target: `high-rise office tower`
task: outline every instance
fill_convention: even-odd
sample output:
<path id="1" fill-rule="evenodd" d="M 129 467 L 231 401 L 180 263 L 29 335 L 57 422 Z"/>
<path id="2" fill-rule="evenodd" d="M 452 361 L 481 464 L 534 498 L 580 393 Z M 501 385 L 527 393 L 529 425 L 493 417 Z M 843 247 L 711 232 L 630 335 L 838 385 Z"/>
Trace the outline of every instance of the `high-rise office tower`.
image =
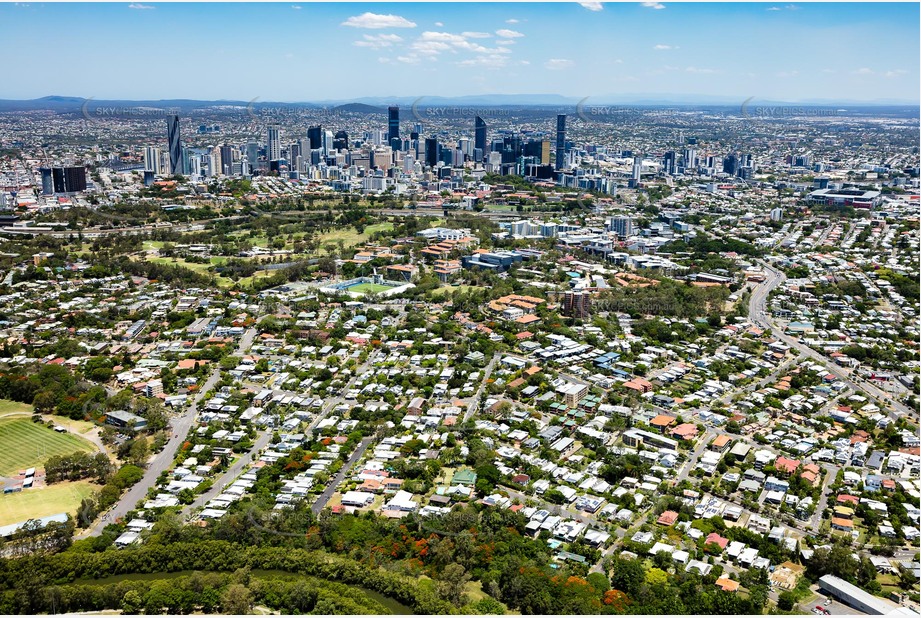
<path id="1" fill-rule="evenodd" d="M 222 145 L 219 150 L 221 157 L 221 173 L 224 175 L 229 176 L 233 174 L 234 150 L 232 146 L 228 145 Z"/>
<path id="2" fill-rule="evenodd" d="M 388 126 L 387 143 L 392 145 L 394 139 L 399 139 L 399 133 L 400 135 L 399 126 L 400 121 L 399 118 L 399 106 L 390 106 L 388 109 Z"/>
<path id="3" fill-rule="evenodd" d="M 695 148 L 688 148 L 685 152 L 685 169 L 691 170 L 697 168 L 697 156 Z"/>
<path id="4" fill-rule="evenodd" d="M 297 159 L 297 157 L 301 155 L 300 147 L 299 143 L 295 142 L 288 146 L 287 159 L 289 163 L 294 163 Z"/>
<path id="5" fill-rule="evenodd" d="M 259 144 L 256 142 L 248 142 L 245 147 L 246 152 L 246 156 L 249 163 L 251 169 L 255 169 L 259 156 Z"/>
<path id="6" fill-rule="evenodd" d="M 315 150 L 321 148 L 322 144 L 322 128 L 320 125 L 308 127 L 307 136 L 310 143 L 310 149 Z"/>
<path id="7" fill-rule="evenodd" d="M 272 161 L 279 160 L 281 157 L 281 148 L 279 130 L 277 127 L 269 127 L 267 137 L 267 160 Z"/>
<path id="8" fill-rule="evenodd" d="M 51 176 L 53 191 L 56 194 L 63 194 L 74 193 L 86 190 L 87 186 L 86 177 L 86 168 L 82 166 L 69 166 L 67 167 L 55 167 L 51 168 Z"/>
<path id="9" fill-rule="evenodd" d="M 666 151 L 664 157 L 664 167 L 667 174 L 673 175 L 677 173 L 677 153 L 674 151 Z"/>
<path id="10" fill-rule="evenodd" d="M 487 146 L 487 126 L 484 120 L 480 116 L 475 116 L 475 131 L 474 148 L 479 149 L 484 156 L 488 149 Z"/>
<path id="11" fill-rule="evenodd" d="M 168 145 L 170 161 L 170 175 L 177 175 L 182 174 L 183 170 L 182 161 L 182 150 L 180 138 L 180 127 L 178 115 L 172 115 L 167 118 Z"/>
<path id="12" fill-rule="evenodd" d="M 327 156 L 334 151 L 333 143 L 334 141 L 334 136 L 333 132 L 329 130 L 322 131 L 321 143 L 321 147 L 325 156 Z"/>
<path id="13" fill-rule="evenodd" d="M 430 167 L 434 168 L 437 164 L 439 159 L 438 154 L 438 143 L 436 138 L 425 138 L 425 164 Z"/>
<path id="14" fill-rule="evenodd" d="M 344 130 L 340 130 L 336 132 L 334 139 L 334 149 L 338 151 L 339 150 L 347 150 L 349 146 L 349 142 L 348 133 Z"/>
<path id="15" fill-rule="evenodd" d="M 730 153 L 723 161 L 723 172 L 731 175 L 732 176 L 736 176 L 740 167 L 738 159 L 734 153 Z"/>
<path id="16" fill-rule="evenodd" d="M 557 116 L 556 139 L 556 156 L 555 161 L 557 170 L 563 169 L 565 160 L 565 152 L 566 114 L 560 114 Z"/>
<path id="17" fill-rule="evenodd" d="M 146 147 L 144 157 L 144 172 L 151 172 L 156 175 L 160 175 L 162 173 L 161 164 L 161 152 L 159 148 L 153 147 Z"/>
<path id="18" fill-rule="evenodd" d="M 632 179 L 637 182 L 641 181 L 642 167 L 642 157 L 638 154 L 634 159 L 632 171 Z"/>
<path id="19" fill-rule="evenodd" d="M 41 175 L 42 191 L 42 195 L 52 195 L 54 191 L 51 168 L 43 167 L 39 169 Z"/>

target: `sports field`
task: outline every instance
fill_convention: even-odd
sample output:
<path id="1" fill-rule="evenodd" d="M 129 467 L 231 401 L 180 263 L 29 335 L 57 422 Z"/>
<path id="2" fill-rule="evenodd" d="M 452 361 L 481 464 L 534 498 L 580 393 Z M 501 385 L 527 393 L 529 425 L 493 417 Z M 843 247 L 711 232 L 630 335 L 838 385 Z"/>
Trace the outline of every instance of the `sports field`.
<path id="1" fill-rule="evenodd" d="M 388 286 L 374 283 L 361 283 L 347 288 L 347 291 L 361 294 L 374 293 L 380 293 L 392 289 L 392 286 Z"/>
<path id="2" fill-rule="evenodd" d="M 5 494 L 0 494 L 0 526 L 22 522 L 31 518 L 38 518 L 65 512 L 74 515 L 83 499 L 89 496 L 100 487 L 88 481 L 60 482 L 44 487 L 24 490 L 20 492 Z"/>
<path id="3" fill-rule="evenodd" d="M 58 433 L 41 424 L 33 423 L 29 417 L 13 417 L 11 418 L 0 418 L 0 476 L 8 476 L 26 468 L 42 465 L 49 457 L 56 455 L 65 455 L 80 451 L 92 452 L 96 450 L 94 445 L 81 437 L 68 433 Z"/>

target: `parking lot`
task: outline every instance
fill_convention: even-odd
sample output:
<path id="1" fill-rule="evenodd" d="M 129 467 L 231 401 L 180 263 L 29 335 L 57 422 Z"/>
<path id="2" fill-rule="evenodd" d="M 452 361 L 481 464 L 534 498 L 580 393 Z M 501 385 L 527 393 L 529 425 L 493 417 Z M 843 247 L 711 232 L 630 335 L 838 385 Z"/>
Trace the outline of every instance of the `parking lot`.
<path id="1" fill-rule="evenodd" d="M 865 615 L 860 611 L 834 600 L 829 604 L 825 605 L 827 597 L 820 593 L 816 593 L 815 598 L 807 604 L 805 602 L 799 606 L 805 614 L 813 614 L 816 606 L 821 606 L 829 611 L 829 615 L 833 616 L 838 615 Z"/>

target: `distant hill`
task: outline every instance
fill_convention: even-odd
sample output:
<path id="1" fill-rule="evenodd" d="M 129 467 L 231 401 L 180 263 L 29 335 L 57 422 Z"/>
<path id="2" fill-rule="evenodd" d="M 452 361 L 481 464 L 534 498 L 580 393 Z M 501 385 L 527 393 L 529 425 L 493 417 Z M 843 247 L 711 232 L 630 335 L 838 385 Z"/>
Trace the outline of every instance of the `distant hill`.
<path id="1" fill-rule="evenodd" d="M 369 114 L 376 113 L 383 113 L 386 111 L 384 108 L 362 103 L 349 103 L 334 107 L 332 111 L 340 112 L 361 113 Z"/>

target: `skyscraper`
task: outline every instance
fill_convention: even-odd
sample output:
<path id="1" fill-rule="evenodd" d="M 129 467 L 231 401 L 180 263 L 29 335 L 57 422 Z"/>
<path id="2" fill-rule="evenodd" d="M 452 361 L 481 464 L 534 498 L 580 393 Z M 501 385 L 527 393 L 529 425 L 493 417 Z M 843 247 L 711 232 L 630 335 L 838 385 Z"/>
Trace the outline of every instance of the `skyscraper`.
<path id="1" fill-rule="evenodd" d="M 436 138 L 425 138 L 425 164 L 430 167 L 434 168 L 437 164 L 438 160 L 438 143 Z"/>
<path id="2" fill-rule="evenodd" d="M 310 143 L 310 149 L 314 150 L 321 148 L 322 142 L 322 129 L 320 125 L 308 127 L 307 136 Z"/>
<path id="3" fill-rule="evenodd" d="M 632 173 L 632 178 L 635 182 L 639 182 L 641 180 L 642 168 L 642 156 L 638 155 L 634 157 Z"/>
<path id="4" fill-rule="evenodd" d="M 392 145 L 394 139 L 399 139 L 399 106 L 390 106 L 388 109 L 388 127 L 387 144 Z"/>
<path id="5" fill-rule="evenodd" d="M 566 114 L 559 114 L 557 117 L 556 140 L 556 153 L 555 166 L 557 170 L 564 169 L 565 153 Z"/>
<path id="6" fill-rule="evenodd" d="M 223 175 L 231 176 L 233 172 L 234 152 L 234 148 L 229 145 L 222 145 L 219 150 L 221 158 L 221 166 L 220 170 Z"/>
<path id="7" fill-rule="evenodd" d="M 348 150 L 349 144 L 348 133 L 344 130 L 340 130 L 336 132 L 333 145 L 335 150 Z"/>
<path id="8" fill-rule="evenodd" d="M 144 171 L 152 172 L 153 174 L 158 175 L 162 174 L 161 165 L 161 153 L 159 148 L 149 146 L 145 148 L 144 163 Z"/>
<path id="9" fill-rule="evenodd" d="M 267 144 L 267 159 L 270 161 L 279 160 L 281 157 L 281 146 L 279 136 L 279 129 L 276 127 L 268 127 Z"/>
<path id="10" fill-rule="evenodd" d="M 65 194 L 74 193 L 86 190 L 87 186 L 86 177 L 86 168 L 82 166 L 70 166 L 66 167 L 55 167 L 51 168 L 51 175 L 54 194 Z"/>
<path id="11" fill-rule="evenodd" d="M 172 115 L 167 118 L 168 140 L 168 145 L 170 161 L 170 175 L 177 175 L 182 174 L 183 170 L 182 163 L 182 150 L 180 138 L 179 115 Z"/>
<path id="12" fill-rule="evenodd" d="M 475 133 L 474 148 L 481 150 L 481 156 L 485 156 L 487 152 L 487 126 L 484 120 L 480 116 L 475 116 Z"/>

